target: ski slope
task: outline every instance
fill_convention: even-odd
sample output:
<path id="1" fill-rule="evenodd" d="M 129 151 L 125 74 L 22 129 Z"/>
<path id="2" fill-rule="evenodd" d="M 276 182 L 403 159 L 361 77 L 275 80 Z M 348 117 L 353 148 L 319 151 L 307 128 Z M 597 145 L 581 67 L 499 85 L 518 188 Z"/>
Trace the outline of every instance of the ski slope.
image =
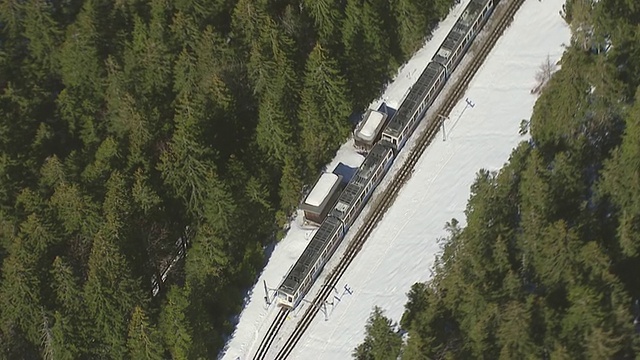
<path id="1" fill-rule="evenodd" d="M 469 195 L 469 189 L 479 168 L 498 171 L 507 160 L 511 151 L 519 142 L 528 139 L 518 134 L 521 120 L 530 118 L 536 98 L 530 91 L 536 86 L 535 75 L 548 56 L 554 62 L 560 59 L 564 44 L 570 43 L 570 30 L 559 14 L 564 0 L 527 0 L 470 85 L 465 95 L 473 107 L 464 99 L 455 107 L 445 125 L 446 142 L 441 132 L 416 165 L 414 173 L 337 286 L 335 297 L 317 317 L 289 357 L 293 359 L 349 359 L 353 350 L 364 338 L 364 327 L 374 305 L 384 308 L 387 316 L 399 322 L 407 299 L 406 294 L 415 282 L 428 280 L 435 257 L 440 251 L 438 239 L 445 236 L 444 224 L 454 218 L 465 224 L 464 211 Z M 231 360 L 251 359 L 277 312 L 275 303 L 268 305 L 265 301 L 264 281 L 269 289 L 269 298 L 314 234 L 314 229 L 302 226 L 299 217 L 292 221 L 288 235 L 275 246 L 267 264 L 247 298 L 236 328 L 219 358 Z M 375 109 L 383 102 L 396 109 L 413 83 L 427 64 L 468 2 L 463 0 L 440 25 L 429 42 L 404 66 L 382 96 L 369 107 Z M 351 167 L 358 166 L 364 158 L 355 152 L 352 139 L 344 144 L 326 170 L 331 172 L 340 161 Z M 302 314 L 305 302 L 289 316 L 272 347 L 276 350 Z M 359 219 L 307 296 L 311 298 L 355 231 Z M 397 161 L 390 171 L 394 171 L 399 165 Z"/>

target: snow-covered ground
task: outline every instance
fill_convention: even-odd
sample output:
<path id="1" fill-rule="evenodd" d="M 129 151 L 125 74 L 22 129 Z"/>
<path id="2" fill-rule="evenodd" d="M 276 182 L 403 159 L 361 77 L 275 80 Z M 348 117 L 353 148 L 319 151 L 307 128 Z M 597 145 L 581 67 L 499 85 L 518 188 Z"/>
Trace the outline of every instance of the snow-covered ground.
<path id="1" fill-rule="evenodd" d="M 428 280 L 435 256 L 440 251 L 437 239 L 445 236 L 444 224 L 455 216 L 464 225 L 464 211 L 469 195 L 469 189 L 479 168 L 498 170 L 507 160 L 512 149 L 524 138 L 518 135 L 521 119 L 529 119 L 536 97 L 529 92 L 536 86 L 535 74 L 548 55 L 554 63 L 560 58 L 564 44 L 569 42 L 570 32 L 558 13 L 565 0 L 530 0 L 525 3 L 476 76 L 465 95 L 476 106 L 468 107 L 464 99 L 455 107 L 446 123 L 446 141 L 442 141 L 442 133 L 427 149 L 418 163 L 414 173 L 337 286 L 336 300 L 318 315 L 290 356 L 294 359 L 349 359 L 353 350 L 364 338 L 364 327 L 374 305 L 381 306 L 389 317 L 399 321 L 403 311 L 407 293 L 413 283 Z M 268 263 L 248 298 L 237 327 L 221 358 L 230 360 L 251 359 L 277 311 L 275 304 L 266 305 L 263 281 L 271 288 L 277 287 L 313 235 L 314 229 L 301 227 L 298 219 L 293 222 L 289 233 L 275 248 Z M 469 1 L 463 0 L 441 24 L 431 40 L 402 68 L 393 83 L 388 86 L 383 96 L 369 107 L 376 108 L 383 100 L 396 109 Z M 353 142 L 349 140 L 326 168 L 330 172 L 340 161 L 351 167 L 360 165 L 364 158 L 353 151 Z M 280 334 L 284 338 L 304 311 L 297 309 L 286 322 Z M 340 254 L 340 248 L 325 269 L 325 274 L 330 270 Z M 343 242 L 342 249 L 355 232 L 353 228 Z M 308 295 L 313 297 L 324 274 Z M 278 348 L 280 344 L 277 339 L 273 347 Z M 400 165 L 395 163 L 391 172 Z"/>

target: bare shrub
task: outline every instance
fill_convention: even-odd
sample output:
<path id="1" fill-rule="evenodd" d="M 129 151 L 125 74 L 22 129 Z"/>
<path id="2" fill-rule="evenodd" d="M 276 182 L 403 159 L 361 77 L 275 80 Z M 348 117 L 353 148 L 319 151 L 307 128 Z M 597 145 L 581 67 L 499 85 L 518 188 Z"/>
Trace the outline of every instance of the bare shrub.
<path id="1" fill-rule="evenodd" d="M 540 66 L 538 71 L 535 76 L 536 85 L 531 91 L 532 94 L 540 94 L 548 82 L 555 71 L 557 67 L 557 65 L 551 61 L 549 54 L 546 59 Z"/>

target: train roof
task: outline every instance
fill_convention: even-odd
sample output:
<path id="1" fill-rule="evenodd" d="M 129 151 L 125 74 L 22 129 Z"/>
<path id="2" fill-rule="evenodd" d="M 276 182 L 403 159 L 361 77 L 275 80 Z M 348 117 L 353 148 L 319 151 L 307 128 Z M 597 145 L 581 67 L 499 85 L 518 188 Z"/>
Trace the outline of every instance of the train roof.
<path id="1" fill-rule="evenodd" d="M 317 261 L 328 242 L 335 233 L 341 230 L 341 224 L 340 220 L 327 216 L 305 249 L 287 275 L 287 276 L 280 286 L 280 289 L 285 291 L 290 294 L 294 294 L 299 288 L 302 282 L 308 274 L 312 267 Z"/>
<path id="2" fill-rule="evenodd" d="M 433 59 L 433 60 L 446 65 L 447 60 L 453 51 L 459 47 L 459 46 L 470 31 L 477 18 L 481 16 L 483 10 L 490 0 L 471 0 L 465 9 L 463 13 L 458 19 L 440 47 Z"/>
<path id="3" fill-rule="evenodd" d="M 400 134 L 413 115 L 418 109 L 422 101 L 426 96 L 431 86 L 443 70 L 442 66 L 436 63 L 430 62 L 420 76 L 409 92 L 396 113 L 387 126 L 385 132 L 392 136 L 397 138 Z"/>
<path id="4" fill-rule="evenodd" d="M 325 172 L 319 177 L 311 191 L 308 195 L 303 203 L 300 207 L 303 210 L 321 212 L 321 210 L 326 204 L 332 193 L 334 193 L 339 186 L 342 176 L 332 173 L 327 173 Z"/>
<path id="5" fill-rule="evenodd" d="M 355 134 L 357 138 L 367 142 L 371 142 L 373 141 L 383 125 L 387 115 L 381 112 L 369 109 L 364 115 L 361 123 Z"/>
<path id="6" fill-rule="evenodd" d="M 376 168 L 383 160 L 389 150 L 389 147 L 379 142 L 371 149 L 371 150 L 356 173 L 347 185 L 341 194 L 336 205 L 330 214 L 343 219 L 345 211 L 349 209 L 364 190 L 366 186 L 369 182 Z"/>
<path id="7" fill-rule="evenodd" d="M 443 42 L 438 51 L 409 92 L 396 113 L 387 126 L 385 133 L 397 138 L 419 107 L 421 102 L 425 97 L 431 85 L 444 69 L 444 65 L 451 54 L 462 42 L 464 38 L 471 29 L 471 26 L 482 13 L 482 11 L 489 2 L 494 0 L 471 0 Z"/>

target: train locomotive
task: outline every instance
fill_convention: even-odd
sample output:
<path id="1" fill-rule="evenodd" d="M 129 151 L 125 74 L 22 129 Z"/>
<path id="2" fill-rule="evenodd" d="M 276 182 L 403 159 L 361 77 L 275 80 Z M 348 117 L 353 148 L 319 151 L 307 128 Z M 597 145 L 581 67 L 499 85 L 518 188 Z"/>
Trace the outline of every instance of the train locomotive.
<path id="1" fill-rule="evenodd" d="M 326 263 L 336 249 L 393 162 L 397 153 L 401 150 L 448 79 L 457 66 L 475 37 L 486 22 L 498 0 L 471 0 L 451 30 L 394 115 L 382 129 L 381 139 L 373 146 L 360 167 L 341 193 L 335 205 L 328 214 L 303 252 L 279 286 L 277 292 L 279 306 L 291 308 L 296 307 L 317 278 Z"/>

